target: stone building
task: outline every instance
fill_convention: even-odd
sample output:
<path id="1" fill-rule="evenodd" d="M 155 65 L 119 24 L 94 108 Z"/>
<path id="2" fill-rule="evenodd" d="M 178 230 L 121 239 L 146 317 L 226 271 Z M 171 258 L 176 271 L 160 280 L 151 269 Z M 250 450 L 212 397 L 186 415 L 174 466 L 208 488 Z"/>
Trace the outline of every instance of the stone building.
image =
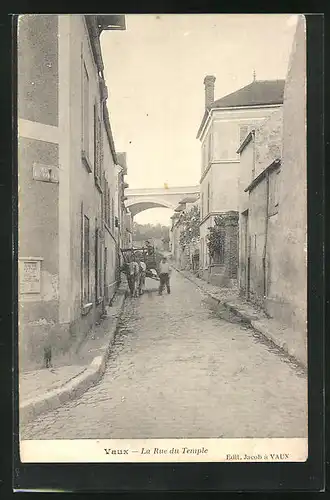
<path id="1" fill-rule="evenodd" d="M 48 341 L 55 351 L 66 351 L 72 343 L 82 340 L 111 299 L 116 288 L 116 263 L 118 251 L 115 233 L 115 203 L 117 187 L 117 159 L 107 109 L 107 90 L 103 74 L 103 64 L 99 38 L 103 29 L 125 29 L 125 16 L 69 15 L 28 14 L 19 17 L 18 26 L 18 136 L 19 232 L 19 315 L 20 363 L 42 361 L 42 346 Z"/>
<path id="2" fill-rule="evenodd" d="M 277 233 L 278 229 L 277 222 L 279 207 L 279 184 L 281 167 L 283 123 L 281 111 L 275 111 L 261 126 L 249 133 L 238 150 L 241 159 L 240 164 L 241 173 L 239 183 L 240 188 L 239 205 L 239 224 L 240 228 L 239 241 L 239 284 L 240 292 L 248 299 L 252 300 L 260 305 L 264 305 L 264 298 L 268 295 L 268 291 L 274 279 L 272 261 L 273 263 L 272 252 L 276 250 Z"/>
<path id="3" fill-rule="evenodd" d="M 133 217 L 129 208 L 127 208 L 125 203 L 127 199 L 125 191 L 129 186 L 125 179 L 126 174 L 127 176 L 127 162 L 126 153 L 120 152 L 122 153 L 117 153 L 119 169 L 118 167 L 118 176 L 117 180 L 118 184 L 117 213 L 117 217 L 118 237 L 119 235 L 118 244 L 119 248 L 128 248 L 132 246 L 133 238 Z"/>
<path id="4" fill-rule="evenodd" d="M 270 316 L 276 319 L 287 327 L 302 333 L 302 339 L 306 340 L 307 300 L 307 207 L 306 184 L 306 60 L 305 23 L 304 16 L 300 16 L 297 26 L 288 70 L 284 93 L 283 113 L 276 112 L 258 128 L 247 136 L 239 150 L 241 158 L 240 207 L 240 258 L 239 275 L 241 292 L 247 297 L 263 306 Z"/>
<path id="5" fill-rule="evenodd" d="M 230 286 L 236 285 L 238 262 L 238 218 L 240 159 L 237 149 L 249 131 L 253 129 L 274 111 L 282 107 L 283 102 L 284 80 L 260 81 L 254 79 L 252 83 L 226 96 L 214 101 L 214 92 L 215 76 L 206 76 L 204 81 L 205 89 L 205 112 L 197 134 L 202 146 L 202 160 L 200 184 L 200 201 L 201 213 L 200 236 L 200 276 L 215 284 Z M 222 221 L 223 243 L 221 248 L 211 261 L 207 244 L 208 240 L 209 228 L 214 226 L 216 215 L 221 215 Z"/>
<path id="6" fill-rule="evenodd" d="M 199 255 L 199 236 L 195 238 L 184 246 L 181 243 L 181 235 L 185 228 L 185 217 L 186 215 L 190 216 L 192 208 L 194 207 L 199 210 L 199 196 L 195 195 L 183 199 L 176 208 L 174 214 L 171 218 L 172 222 L 172 226 L 170 231 L 171 251 L 172 259 L 176 267 L 182 270 L 192 270 L 194 266 L 193 263 L 194 261 L 193 256 Z"/>

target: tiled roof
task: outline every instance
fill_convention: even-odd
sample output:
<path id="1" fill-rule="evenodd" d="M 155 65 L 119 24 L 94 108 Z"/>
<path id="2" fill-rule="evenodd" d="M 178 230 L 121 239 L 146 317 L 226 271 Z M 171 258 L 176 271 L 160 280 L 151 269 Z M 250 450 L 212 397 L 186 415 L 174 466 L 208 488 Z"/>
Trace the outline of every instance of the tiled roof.
<path id="1" fill-rule="evenodd" d="M 283 102 L 285 80 L 266 80 L 264 81 L 254 81 L 248 85 L 232 93 L 217 100 L 212 104 L 211 108 L 226 107 L 233 107 L 279 104 Z"/>
<path id="2" fill-rule="evenodd" d="M 285 80 L 257 80 L 244 87 L 217 100 L 205 111 L 203 119 L 197 135 L 198 138 L 206 120 L 209 110 L 216 108 L 237 107 L 246 107 L 263 105 L 283 104 Z"/>

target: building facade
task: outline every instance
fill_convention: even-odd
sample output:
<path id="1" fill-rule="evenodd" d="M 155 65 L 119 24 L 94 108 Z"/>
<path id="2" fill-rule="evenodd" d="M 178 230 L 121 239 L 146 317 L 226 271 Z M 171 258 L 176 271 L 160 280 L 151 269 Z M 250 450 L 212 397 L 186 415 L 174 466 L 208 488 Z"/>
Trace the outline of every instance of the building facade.
<path id="1" fill-rule="evenodd" d="M 119 231 L 119 238 L 118 242 L 119 248 L 129 248 L 132 246 L 133 238 L 133 217 L 128 207 L 126 207 L 125 202 L 127 198 L 125 194 L 125 190 L 129 187 L 128 183 L 125 181 L 125 177 L 127 174 L 127 160 L 126 153 L 117 153 L 118 163 L 118 180 L 117 178 L 118 186 L 117 213 L 117 223 Z"/>
<path id="2" fill-rule="evenodd" d="M 107 90 L 103 75 L 103 65 L 99 37 L 103 29 L 124 28 L 123 16 L 65 15 L 20 15 L 18 26 L 18 126 L 19 242 L 19 308 L 20 362 L 40 362 L 44 343 L 50 343 L 54 351 L 62 352 L 69 349 L 73 342 L 80 342 L 101 314 L 116 290 L 116 256 L 118 252 L 115 231 L 116 166 L 117 161 L 106 104 Z"/>
<path id="3" fill-rule="evenodd" d="M 237 149 L 250 130 L 252 130 L 274 111 L 282 107 L 284 86 L 284 80 L 270 81 L 255 81 L 239 90 L 220 99 L 214 101 L 214 90 L 215 76 L 207 76 L 204 81 L 205 89 L 205 112 L 197 136 L 201 142 L 202 150 L 202 160 L 200 186 L 201 197 L 200 202 L 201 215 L 200 232 L 200 276 L 215 284 L 227 286 L 235 285 L 237 281 L 238 255 L 239 194 L 240 158 Z M 214 227 L 216 216 L 221 216 L 222 223 L 223 241 L 222 248 L 211 260 L 208 249 L 208 236 L 210 227 Z"/>
<path id="4" fill-rule="evenodd" d="M 263 306 L 269 315 L 291 329 L 301 332 L 303 341 L 306 341 L 307 301 L 307 226 L 306 161 L 306 50 L 304 17 L 300 16 L 297 26 L 287 76 L 284 93 L 283 113 L 276 112 L 253 133 L 248 135 L 239 150 L 241 156 L 240 211 L 240 258 L 239 275 L 241 292 L 248 298 Z"/>
<path id="5" fill-rule="evenodd" d="M 171 219 L 172 220 L 172 224 L 170 232 L 170 244 L 172 260 L 176 267 L 181 270 L 195 270 L 198 261 L 199 263 L 199 234 L 194 234 L 192 238 L 188 237 L 185 243 L 181 240 L 181 235 L 189 230 L 186 222 L 188 217 L 190 229 L 193 232 L 194 219 L 196 219 L 198 225 L 199 218 L 200 204 L 198 196 L 185 198 L 176 208 L 175 212 Z"/>
<path id="6" fill-rule="evenodd" d="M 271 286 L 275 279 L 272 253 L 277 249 L 277 222 L 279 207 L 279 187 L 281 167 L 283 127 L 282 110 L 274 112 L 270 117 L 265 120 L 261 126 L 250 132 L 238 150 L 241 158 L 240 165 L 241 174 L 239 184 L 240 188 L 239 205 L 239 286 L 241 294 L 259 305 L 263 306 L 265 298 L 269 293 Z"/>

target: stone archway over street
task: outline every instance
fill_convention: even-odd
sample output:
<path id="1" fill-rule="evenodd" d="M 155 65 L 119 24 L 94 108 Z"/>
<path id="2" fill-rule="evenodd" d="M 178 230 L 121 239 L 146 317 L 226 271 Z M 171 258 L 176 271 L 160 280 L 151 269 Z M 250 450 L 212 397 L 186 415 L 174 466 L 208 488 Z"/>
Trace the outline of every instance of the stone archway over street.
<path id="1" fill-rule="evenodd" d="M 130 211 L 133 217 L 139 213 L 150 208 L 157 208 L 162 207 L 174 210 L 182 203 L 189 202 L 191 197 L 193 201 L 200 192 L 200 186 L 182 186 L 178 187 L 150 188 L 125 189 L 126 202 L 126 206 Z"/>

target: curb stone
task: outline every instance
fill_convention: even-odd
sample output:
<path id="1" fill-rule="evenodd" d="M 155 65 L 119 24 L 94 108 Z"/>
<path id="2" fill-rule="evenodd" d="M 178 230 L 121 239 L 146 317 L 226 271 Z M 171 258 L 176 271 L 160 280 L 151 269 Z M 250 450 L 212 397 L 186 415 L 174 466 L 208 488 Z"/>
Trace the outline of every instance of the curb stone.
<path id="1" fill-rule="evenodd" d="M 75 377 L 60 387 L 49 392 L 46 396 L 42 396 L 25 401 L 19 408 L 19 412 L 20 424 L 27 424 L 43 413 L 52 410 L 54 410 L 70 400 L 78 398 L 92 386 L 101 379 L 105 371 L 108 358 L 110 351 L 121 316 L 125 302 L 126 294 L 119 295 L 118 315 L 107 337 L 109 342 L 101 349 L 102 354 L 94 358 L 90 365 L 84 369 Z"/>
<path id="2" fill-rule="evenodd" d="M 305 358 L 301 356 L 293 349 L 288 347 L 287 342 L 280 340 L 270 331 L 261 324 L 259 316 L 256 314 L 250 314 L 242 310 L 235 304 L 231 302 L 222 301 L 205 288 L 191 277 L 186 275 L 184 272 L 173 266 L 175 269 L 187 279 L 193 283 L 205 293 L 218 303 L 225 307 L 228 311 L 233 313 L 239 317 L 245 324 L 260 334 L 265 338 L 269 340 L 284 352 L 285 354 L 290 356 L 295 362 L 306 370 L 307 368 L 307 363 Z"/>

